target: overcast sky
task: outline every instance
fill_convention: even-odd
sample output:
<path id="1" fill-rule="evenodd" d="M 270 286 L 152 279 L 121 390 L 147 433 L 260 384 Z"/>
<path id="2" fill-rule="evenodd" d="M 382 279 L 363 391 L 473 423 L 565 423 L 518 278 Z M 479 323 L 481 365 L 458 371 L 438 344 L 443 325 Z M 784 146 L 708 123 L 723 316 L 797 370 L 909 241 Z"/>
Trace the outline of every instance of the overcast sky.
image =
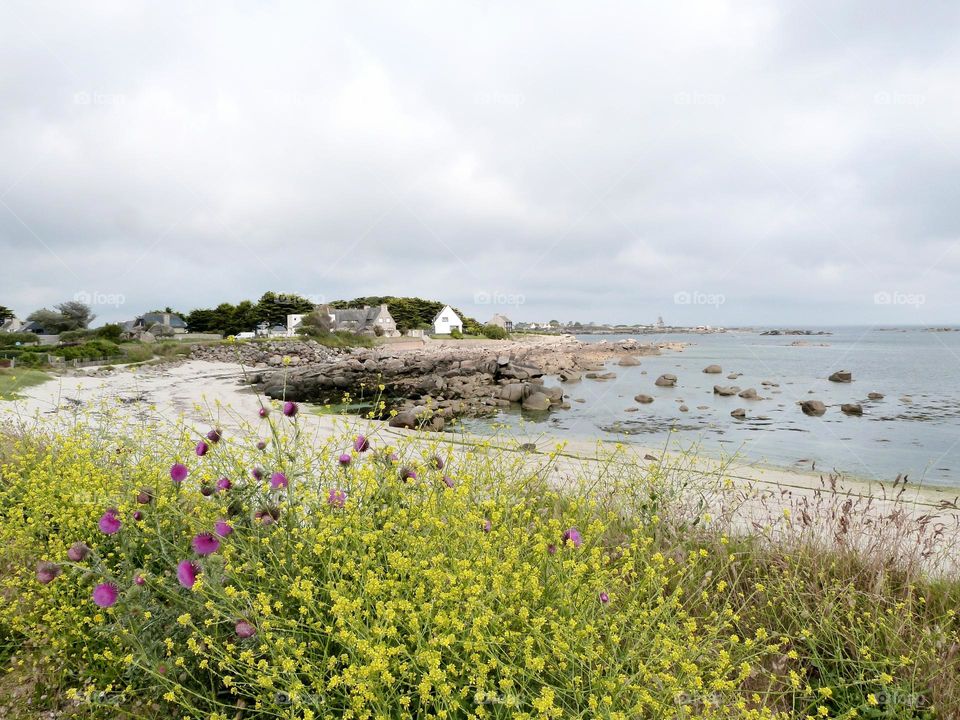
<path id="1" fill-rule="evenodd" d="M 549 319 L 704 324 L 954 323 L 960 319 L 960 4 L 949 2 L 524 2 L 498 3 L 38 2 L 0 4 L 0 302 L 21 314 L 74 297 L 91 300 L 101 320 L 120 320 L 166 304 L 182 310 L 279 291 L 329 300 L 376 293 L 443 299 L 483 319 L 500 310 L 516 320 Z"/>

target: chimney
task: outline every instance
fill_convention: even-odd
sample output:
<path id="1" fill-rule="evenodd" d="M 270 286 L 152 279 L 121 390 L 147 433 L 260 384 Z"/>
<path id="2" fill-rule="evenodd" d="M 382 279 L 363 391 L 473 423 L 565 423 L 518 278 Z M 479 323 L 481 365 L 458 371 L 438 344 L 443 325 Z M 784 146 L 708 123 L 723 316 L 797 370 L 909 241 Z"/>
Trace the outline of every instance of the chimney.
<path id="1" fill-rule="evenodd" d="M 163 316 L 163 325 L 166 326 L 170 326 L 171 322 L 171 314 L 169 313 L 164 313 Z"/>

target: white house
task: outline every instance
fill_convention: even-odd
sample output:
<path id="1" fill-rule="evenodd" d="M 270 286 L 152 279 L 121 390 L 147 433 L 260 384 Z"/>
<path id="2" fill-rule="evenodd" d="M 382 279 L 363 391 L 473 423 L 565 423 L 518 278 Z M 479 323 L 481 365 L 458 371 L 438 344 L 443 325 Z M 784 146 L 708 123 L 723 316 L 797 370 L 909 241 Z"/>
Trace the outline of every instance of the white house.
<path id="1" fill-rule="evenodd" d="M 463 324 L 460 318 L 448 304 L 435 316 L 433 322 L 434 334 L 441 335 L 449 335 L 455 327 L 459 332 L 463 333 Z"/>
<path id="2" fill-rule="evenodd" d="M 287 325 L 286 329 L 288 337 L 294 337 L 296 334 L 296 330 L 301 323 L 306 314 L 302 313 L 297 314 L 287 314 Z"/>

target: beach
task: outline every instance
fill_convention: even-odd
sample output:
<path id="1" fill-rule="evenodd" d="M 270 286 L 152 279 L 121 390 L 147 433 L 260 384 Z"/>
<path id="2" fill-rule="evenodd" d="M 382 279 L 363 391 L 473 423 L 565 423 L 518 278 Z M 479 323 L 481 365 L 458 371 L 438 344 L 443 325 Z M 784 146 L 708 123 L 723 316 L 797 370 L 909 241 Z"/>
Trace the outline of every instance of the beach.
<path id="1" fill-rule="evenodd" d="M 734 512 L 733 525 L 746 531 L 800 532 L 804 528 L 791 526 L 790 517 L 826 497 L 850 499 L 869 507 L 871 516 L 885 516 L 894 511 L 891 485 L 854 478 L 840 478 L 835 489 L 830 491 L 830 474 L 770 466 L 738 456 L 718 458 L 685 450 L 679 446 L 631 444 L 568 437 L 537 426 L 481 433 L 464 432 L 425 433 L 389 427 L 387 422 L 334 413 L 306 405 L 300 415 L 305 431 L 319 441 L 361 431 L 382 445 L 412 436 L 425 445 L 448 441 L 457 453 L 483 446 L 485 452 L 522 453 L 533 466 L 550 462 L 556 484 L 593 472 L 614 454 L 619 462 L 639 463 L 667 478 L 686 477 L 685 498 L 699 502 L 707 513 Z M 261 405 L 271 403 L 247 384 L 251 372 L 235 363 L 188 360 L 183 362 L 75 371 L 22 391 L 19 400 L 0 403 L 0 421 L 26 430 L 48 422 L 68 419 L 81 414 L 95 422 L 101 407 L 165 428 L 182 421 L 205 433 L 212 422 L 228 432 L 232 427 L 255 421 Z M 895 507 L 907 510 L 909 516 L 957 533 L 960 514 L 953 504 L 957 493 L 950 487 L 907 485 Z M 826 515 L 816 521 L 824 523 L 820 531 L 837 518 Z"/>

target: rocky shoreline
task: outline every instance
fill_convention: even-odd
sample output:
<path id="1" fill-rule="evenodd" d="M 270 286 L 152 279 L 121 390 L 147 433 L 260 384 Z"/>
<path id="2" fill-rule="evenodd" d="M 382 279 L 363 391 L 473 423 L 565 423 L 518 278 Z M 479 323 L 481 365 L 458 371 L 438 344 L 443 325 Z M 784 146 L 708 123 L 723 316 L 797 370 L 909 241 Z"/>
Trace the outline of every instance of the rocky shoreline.
<path id="1" fill-rule="evenodd" d="M 601 381 L 616 376 L 604 366 L 613 361 L 625 366 L 640 364 L 639 357 L 659 354 L 662 348 L 678 349 L 678 344 L 641 343 L 633 339 L 615 342 L 583 343 L 568 335 L 554 338 L 482 343 L 429 343 L 415 349 L 382 346 L 341 351 L 328 349 L 309 341 L 265 343 L 258 347 L 208 347 L 197 350 L 194 358 L 223 361 L 240 360 L 251 369 L 247 378 L 269 397 L 312 403 L 340 403 L 347 394 L 353 399 L 383 400 L 386 406 L 382 414 L 394 427 L 423 427 L 441 431 L 450 419 L 463 416 L 490 416 L 502 408 L 516 404 L 529 411 L 545 412 L 568 408 L 563 384 L 576 382 L 585 377 Z M 548 385 L 545 376 L 556 376 L 562 384 Z"/>

